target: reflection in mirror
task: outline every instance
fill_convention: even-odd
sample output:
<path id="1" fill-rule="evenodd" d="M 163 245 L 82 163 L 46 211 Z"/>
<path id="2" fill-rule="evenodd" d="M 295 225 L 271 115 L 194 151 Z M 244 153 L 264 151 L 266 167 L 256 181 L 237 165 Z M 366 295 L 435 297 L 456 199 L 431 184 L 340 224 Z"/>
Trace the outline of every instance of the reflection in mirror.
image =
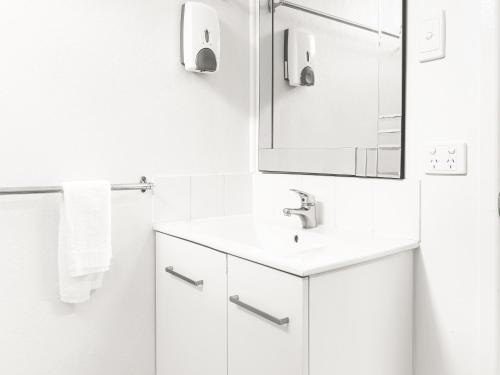
<path id="1" fill-rule="evenodd" d="M 371 177 L 403 178 L 404 134 L 404 19 L 405 5 L 403 0 L 304 0 L 271 2 L 261 0 L 260 13 L 260 64 L 261 78 L 259 154 L 259 169 L 272 172 L 331 174 Z"/>

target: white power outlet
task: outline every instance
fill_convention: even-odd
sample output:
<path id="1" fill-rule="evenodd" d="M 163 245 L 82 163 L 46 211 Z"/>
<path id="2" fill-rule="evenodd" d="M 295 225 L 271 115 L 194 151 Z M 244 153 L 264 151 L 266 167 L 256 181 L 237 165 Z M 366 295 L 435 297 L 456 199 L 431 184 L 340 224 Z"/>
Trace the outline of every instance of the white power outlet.
<path id="1" fill-rule="evenodd" d="M 427 147 L 425 155 L 426 165 L 426 174 L 447 175 L 467 175 L 467 145 L 464 143 L 437 143 L 435 144 L 431 144 Z"/>

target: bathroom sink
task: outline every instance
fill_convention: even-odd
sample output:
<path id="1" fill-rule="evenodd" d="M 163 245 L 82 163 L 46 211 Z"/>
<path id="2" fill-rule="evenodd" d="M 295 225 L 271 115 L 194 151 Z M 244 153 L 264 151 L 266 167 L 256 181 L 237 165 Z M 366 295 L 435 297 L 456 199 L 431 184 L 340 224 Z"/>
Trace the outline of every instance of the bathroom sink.
<path id="1" fill-rule="evenodd" d="M 281 226 L 274 223 L 266 222 L 260 224 L 253 222 L 253 225 L 247 226 L 245 231 L 235 231 L 231 233 L 232 240 L 245 244 L 250 247 L 254 247 L 260 251 L 265 251 L 289 255 L 320 248 L 327 246 L 329 242 L 329 238 L 323 235 L 293 227 Z"/>
<path id="2" fill-rule="evenodd" d="M 246 259 L 300 276 L 307 276 L 394 254 L 398 252 L 412 250 L 419 246 L 418 240 L 411 239 L 378 238 L 371 235 L 345 232 L 338 230 L 327 230 L 320 226 L 314 229 L 302 229 L 298 222 L 285 217 L 281 220 L 256 217 L 249 215 L 241 215 L 180 222 L 156 223 L 154 227 L 155 231 L 200 244 L 219 251 Z"/>
<path id="3" fill-rule="evenodd" d="M 235 247 L 246 247 L 251 248 L 255 251 L 271 253 L 279 253 L 284 256 L 319 248 L 327 246 L 331 239 L 324 235 L 308 230 L 304 230 L 298 225 L 290 220 L 283 221 L 262 219 L 244 215 L 221 218 L 217 218 L 191 221 L 187 226 L 185 222 L 174 223 L 166 225 L 170 232 L 180 230 L 189 230 L 189 237 L 191 238 L 202 236 L 201 243 L 205 242 L 209 238 L 212 240 L 230 242 Z M 187 237 L 185 233 L 179 237 Z"/>

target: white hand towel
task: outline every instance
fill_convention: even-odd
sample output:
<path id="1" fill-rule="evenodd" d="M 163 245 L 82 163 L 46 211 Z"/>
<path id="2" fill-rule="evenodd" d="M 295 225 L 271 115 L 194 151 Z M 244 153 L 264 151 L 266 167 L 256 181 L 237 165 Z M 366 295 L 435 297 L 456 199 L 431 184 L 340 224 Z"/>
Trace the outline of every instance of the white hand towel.
<path id="1" fill-rule="evenodd" d="M 101 288 L 103 273 L 109 269 L 112 254 L 111 249 L 111 188 L 109 182 L 103 181 L 91 181 L 87 182 L 68 182 L 63 184 L 63 199 L 61 203 L 60 218 L 58 258 L 59 268 L 59 287 L 61 300 L 68 303 L 80 303 L 89 300 L 91 291 Z"/>

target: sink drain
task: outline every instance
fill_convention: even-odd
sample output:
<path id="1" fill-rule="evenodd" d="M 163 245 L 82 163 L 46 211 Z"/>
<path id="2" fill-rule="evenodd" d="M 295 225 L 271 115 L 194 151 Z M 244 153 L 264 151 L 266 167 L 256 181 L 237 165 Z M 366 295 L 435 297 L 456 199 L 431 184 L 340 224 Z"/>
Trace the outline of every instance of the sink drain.
<path id="1" fill-rule="evenodd" d="M 297 235 L 295 235 L 294 238 L 295 243 L 298 243 L 299 241 L 299 236 Z"/>

